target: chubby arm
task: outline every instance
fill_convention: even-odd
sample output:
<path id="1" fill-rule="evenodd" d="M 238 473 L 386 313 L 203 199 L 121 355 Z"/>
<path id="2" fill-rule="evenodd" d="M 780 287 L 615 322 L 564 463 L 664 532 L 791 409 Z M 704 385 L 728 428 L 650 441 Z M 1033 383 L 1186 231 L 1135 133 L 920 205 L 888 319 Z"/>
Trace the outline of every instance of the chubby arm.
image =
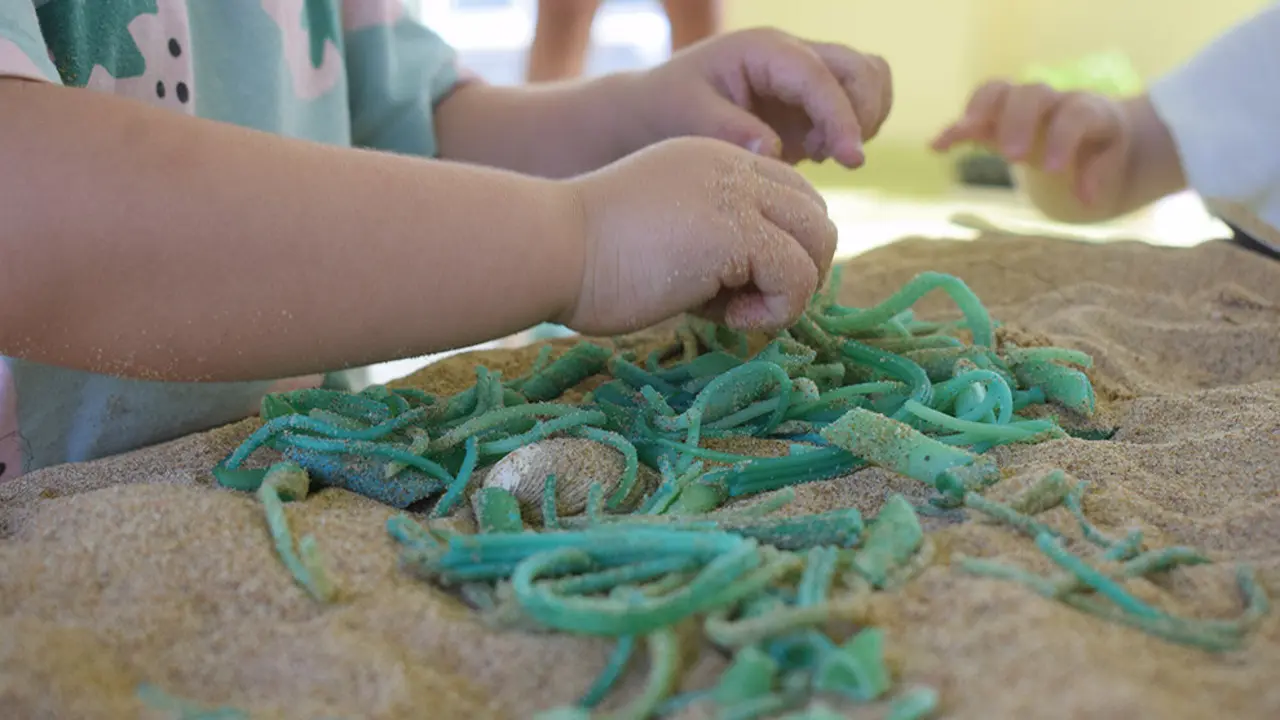
<path id="1" fill-rule="evenodd" d="M 434 120 L 440 156 L 446 159 L 503 168 L 548 178 L 565 178 L 598 169 L 656 140 L 644 133 L 637 108 L 639 76 L 630 72 L 589 79 L 513 87 L 487 85 L 479 82 L 463 84 L 437 106 Z"/>
<path id="2" fill-rule="evenodd" d="M 0 167 L 23 170 L 0 173 L 0 353 L 83 370 L 152 379 L 226 381 L 294 376 L 411 356 L 500 336 L 566 313 L 575 302 L 583 271 L 582 216 L 575 194 L 559 183 L 483 168 L 317 145 L 174 114 L 101 94 L 0 77 Z"/>
<path id="3" fill-rule="evenodd" d="M 1063 222 L 1084 223 L 1104 221 L 1130 213 L 1172 193 L 1185 189 L 1187 182 L 1173 137 L 1169 129 L 1157 114 L 1148 95 L 1142 95 L 1125 100 L 1116 106 L 1120 123 L 1126 128 L 1127 140 L 1115 148 L 1118 154 L 1114 162 L 1107 162 L 1105 158 L 1091 169 L 1096 173 L 1082 193 L 1076 165 L 1067 172 L 1061 171 L 1068 159 L 1055 157 L 1063 142 L 1056 142 L 1051 125 L 1049 137 L 1042 140 L 1038 153 L 1042 156 L 1029 163 L 1015 166 L 1014 173 L 1019 185 L 1034 205 L 1049 217 Z"/>

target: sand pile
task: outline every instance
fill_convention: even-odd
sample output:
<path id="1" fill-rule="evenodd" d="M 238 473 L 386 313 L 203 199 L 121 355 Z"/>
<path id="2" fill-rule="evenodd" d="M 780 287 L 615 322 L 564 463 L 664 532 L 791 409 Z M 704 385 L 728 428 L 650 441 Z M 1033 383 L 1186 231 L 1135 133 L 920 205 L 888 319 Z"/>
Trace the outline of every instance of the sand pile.
<path id="1" fill-rule="evenodd" d="M 314 533 L 342 594 L 336 606 L 319 607 L 296 585 L 275 555 L 256 500 L 215 487 L 209 469 L 252 430 L 252 421 L 117 458 L 37 472 L 0 487 L 0 707 L 12 718 L 149 718 L 134 692 L 142 682 L 206 704 L 241 707 L 262 718 L 514 718 L 576 699 L 600 670 L 611 645 L 603 641 L 490 631 L 456 601 L 413 580 L 397 568 L 395 547 L 383 528 L 390 510 L 344 491 L 324 491 L 287 509 L 295 534 Z M 975 243 L 907 240 L 856 259 L 846 270 L 842 304 L 873 305 L 923 269 L 962 276 L 1011 332 L 1087 351 L 1095 357 L 1101 424 L 1120 428 L 1111 441 L 1062 440 L 994 451 L 1012 476 L 990 492 L 997 499 L 1011 495 L 1055 466 L 1092 483 L 1085 510 L 1107 532 L 1142 527 L 1149 545 L 1188 544 L 1228 563 L 1183 569 L 1135 589 L 1143 597 L 1179 614 L 1228 618 L 1242 610 L 1231 562 L 1248 560 L 1261 570 L 1262 583 L 1280 605 L 1280 264 L 1223 244 L 1171 251 L 1135 244 L 1089 245 L 990 235 Z M 904 682 L 929 684 L 941 692 L 941 716 L 955 718 L 1280 718 L 1280 612 L 1273 612 L 1242 651 L 1214 655 L 1169 644 L 1041 599 L 1017 584 L 974 578 L 948 565 L 955 555 L 994 556 L 1043 571 L 1046 562 L 1028 539 L 977 520 L 934 531 L 935 563 L 905 589 L 876 597 L 874 611 Z M 872 468 L 839 480 L 799 487 L 793 513 L 853 505 L 871 516 L 890 490 L 923 499 L 927 488 Z M 454 391 L 473 383 L 473 357 L 454 357 L 408 381 L 434 392 Z M 511 378 L 534 354 L 525 351 L 481 355 Z M 1041 518 L 1069 532 L 1075 525 L 1060 508 Z M 948 311 L 941 295 L 919 309 Z M 628 677 L 633 687 L 645 668 L 641 662 Z"/>

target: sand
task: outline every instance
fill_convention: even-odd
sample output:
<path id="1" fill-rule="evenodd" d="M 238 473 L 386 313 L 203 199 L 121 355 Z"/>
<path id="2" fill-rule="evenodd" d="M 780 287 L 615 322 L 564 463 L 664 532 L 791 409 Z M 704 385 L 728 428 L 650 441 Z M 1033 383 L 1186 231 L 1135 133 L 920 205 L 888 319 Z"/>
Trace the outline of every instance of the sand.
<path id="1" fill-rule="evenodd" d="M 344 491 L 325 491 L 287 509 L 296 532 L 314 532 L 342 592 L 336 606 L 318 607 L 296 586 L 274 554 L 259 507 L 253 498 L 216 488 L 208 470 L 255 426 L 249 421 L 116 458 L 40 471 L 0 487 L 0 707 L 12 718 L 151 718 L 134 693 L 141 682 L 202 703 L 242 707 L 263 718 L 515 718 L 577 698 L 602 665 L 610 645 L 600 641 L 489 630 L 458 602 L 401 572 L 383 524 L 390 510 Z M 1112 442 L 1066 440 L 996 451 L 1010 477 L 991 492 L 1008 497 L 1054 466 L 1094 483 L 1085 509 L 1105 531 L 1142 527 L 1150 545 L 1194 544 L 1224 562 L 1132 584 L 1134 592 L 1172 611 L 1200 617 L 1232 617 L 1242 609 L 1232 563 L 1247 560 L 1261 569 L 1263 584 L 1280 605 L 1280 264 L 1221 243 L 1181 251 L 1132 243 L 1095 245 L 992 235 L 974 243 L 906 240 L 858 258 L 847 267 L 842 303 L 871 305 L 922 269 L 961 275 L 1018 338 L 1047 340 L 1093 353 L 1101 402 L 1097 423 L 1120 427 Z M 967 576 L 949 563 L 961 553 L 1046 567 L 1030 541 L 998 526 L 972 521 L 954 526 L 931 522 L 934 559 L 917 581 L 874 599 L 873 619 L 884 627 L 901 682 L 930 684 L 941 694 L 941 716 L 952 718 L 1280 718 L 1280 610 L 1269 616 L 1243 650 L 1217 655 L 1172 645 L 1041 599 L 1017 585 Z M 890 490 L 924 497 L 918 484 L 874 470 L 801 488 L 793 513 L 853 505 L 872 515 Z M 436 392 L 472 383 L 473 357 L 453 357 L 407 381 Z M 534 353 L 501 351 L 480 356 L 515 373 Z M 690 675 L 694 683 L 716 670 L 716 660 L 703 658 Z M 1074 531 L 1064 509 L 1043 516 L 1053 526 Z M 921 307 L 947 312 L 945 298 L 933 298 Z M 878 706 L 851 716 L 882 717 Z M 628 677 L 634 688 L 642 663 Z"/>

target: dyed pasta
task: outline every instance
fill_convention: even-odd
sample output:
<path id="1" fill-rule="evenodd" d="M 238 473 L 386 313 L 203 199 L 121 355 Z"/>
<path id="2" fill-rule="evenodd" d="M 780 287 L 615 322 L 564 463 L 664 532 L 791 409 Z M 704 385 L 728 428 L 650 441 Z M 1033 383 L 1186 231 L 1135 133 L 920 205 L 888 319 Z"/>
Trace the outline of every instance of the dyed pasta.
<path id="1" fill-rule="evenodd" d="M 799 484 L 843 477 L 871 465 L 917 480 L 936 493 L 919 511 L 961 518 L 976 512 L 1026 535 L 1062 572 L 1047 578 L 988 560 L 961 559 L 961 567 L 979 575 L 1021 582 L 1031 591 L 1106 620 L 1209 649 L 1235 648 L 1268 609 L 1267 598 L 1249 570 L 1239 574 L 1247 610 L 1235 621 L 1181 621 L 1126 591 L 1124 581 L 1208 560 L 1186 547 L 1143 551 L 1140 532 L 1115 540 L 1093 526 L 1082 511 L 1083 484 L 1056 470 L 1006 504 L 983 496 L 1002 476 L 988 449 L 1005 444 L 1042 442 L 1084 433 L 1019 413 L 1047 403 L 1087 416 L 1096 406 L 1087 354 L 1062 347 L 1021 348 L 997 341 L 996 324 L 962 279 L 924 272 L 873 308 L 840 306 L 837 275 L 793 327 L 766 342 L 691 318 L 666 345 L 642 358 L 585 341 L 559 353 L 544 346 L 527 375 L 504 382 L 497 372 L 477 367 L 475 386 L 444 399 L 415 390 L 375 387 L 356 393 L 303 389 L 263 399 L 261 427 L 213 470 L 218 482 L 231 489 L 258 492 L 282 561 L 310 594 L 327 600 L 334 593 L 311 538 L 293 548 L 281 502 L 305 497 L 309 484 L 343 488 L 400 509 L 433 501 L 427 514 L 398 514 L 386 523 L 408 569 L 438 586 L 452 588 L 495 625 L 609 637 L 617 643 L 607 663 L 576 704 L 544 712 L 539 718 L 646 718 L 671 714 L 692 703 L 714 703 L 719 717 L 833 717 L 819 706 L 806 707 L 815 691 L 858 702 L 887 701 L 892 719 L 927 717 L 939 703 L 935 690 L 916 687 L 897 692 L 884 657 L 888 638 L 875 626 L 843 639 L 825 634 L 833 619 L 865 625 L 870 594 L 908 582 L 935 558 L 915 506 L 893 494 L 867 523 L 856 508 L 782 517 L 771 514 L 793 501 Z M 463 503 L 482 469 L 523 446 L 566 435 L 606 446 L 621 455 L 621 477 L 538 476 L 541 526 L 526 527 L 517 493 L 487 485 Z M 682 668 L 675 626 L 688 623 L 733 659 L 715 686 L 674 695 Z M 595 714 L 642 646 L 648 656 L 648 678 L 629 704 L 611 713 Z M 1100 554 L 1099 563 L 1070 552 L 1062 534 L 1037 516 L 1061 505 Z M 910 306 L 936 289 L 952 298 L 963 320 L 931 323 L 916 318 Z M 707 448 L 711 441 L 735 438 L 785 442 L 788 452 L 779 458 Z M 470 507 L 479 532 L 446 531 L 437 521 Z M 587 497 L 582 515 L 558 512 L 557 493 L 573 489 Z M 252 468 L 250 458 L 267 449 L 283 454 L 287 464 Z M 600 380 L 580 403 L 562 399 L 589 377 Z M 653 486 L 639 482 L 649 470 L 662 479 Z"/>

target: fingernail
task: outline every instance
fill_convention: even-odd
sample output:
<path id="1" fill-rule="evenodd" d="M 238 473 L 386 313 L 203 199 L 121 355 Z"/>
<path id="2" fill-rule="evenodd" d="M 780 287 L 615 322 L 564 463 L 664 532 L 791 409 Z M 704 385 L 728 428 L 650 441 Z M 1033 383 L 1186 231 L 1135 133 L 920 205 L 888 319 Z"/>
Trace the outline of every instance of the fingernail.
<path id="1" fill-rule="evenodd" d="M 757 155 L 768 155 L 769 143 L 768 138 L 762 137 L 756 137 L 755 140 L 746 143 L 746 149 L 747 149 Z"/>
<path id="2" fill-rule="evenodd" d="M 863 144 L 860 138 L 854 140 L 851 144 L 850 150 L 848 154 L 848 161 L 850 166 L 856 168 L 861 167 L 865 162 L 865 154 Z"/>
<path id="3" fill-rule="evenodd" d="M 777 157 L 781 155 L 781 141 L 776 138 L 764 137 L 758 137 L 745 144 L 745 149 L 754 154 L 770 157 Z"/>

